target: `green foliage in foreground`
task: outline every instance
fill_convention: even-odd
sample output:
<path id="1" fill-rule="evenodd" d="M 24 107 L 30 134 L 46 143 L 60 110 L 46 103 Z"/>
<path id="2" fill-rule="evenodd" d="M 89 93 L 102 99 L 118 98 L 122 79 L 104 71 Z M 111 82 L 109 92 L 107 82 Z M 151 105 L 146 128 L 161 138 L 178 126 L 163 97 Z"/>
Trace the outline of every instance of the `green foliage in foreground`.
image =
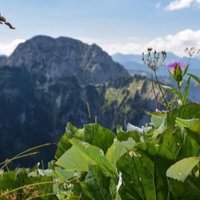
<path id="1" fill-rule="evenodd" d="M 148 126 L 144 127 L 142 132 L 135 130 L 125 132 L 119 128 L 116 133 L 104 128 L 97 124 L 91 124 L 85 125 L 83 129 L 78 129 L 70 124 L 67 125 L 65 133 L 59 141 L 55 157 L 56 159 L 50 163 L 48 169 L 41 169 L 37 166 L 32 169 L 18 169 L 11 171 L 7 170 L 8 165 L 4 163 L 1 168 L 0 175 L 0 199 L 5 200 L 16 200 L 33 199 L 44 200 L 48 199 L 73 200 L 158 200 L 176 200 L 199 199 L 200 195 L 200 110 L 200 104 L 187 104 L 171 110 L 163 114 L 158 113 L 152 114 L 152 123 Z"/>

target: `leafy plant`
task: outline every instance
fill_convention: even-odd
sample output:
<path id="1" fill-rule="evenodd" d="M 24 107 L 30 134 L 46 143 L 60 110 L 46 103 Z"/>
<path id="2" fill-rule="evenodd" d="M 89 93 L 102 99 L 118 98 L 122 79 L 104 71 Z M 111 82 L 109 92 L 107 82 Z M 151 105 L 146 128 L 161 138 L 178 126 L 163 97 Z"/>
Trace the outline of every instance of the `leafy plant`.
<path id="1" fill-rule="evenodd" d="M 171 76 L 176 80 L 179 88 L 171 88 L 171 91 L 178 95 L 177 101 L 180 100 L 176 107 L 163 112 L 152 113 L 148 112 L 151 117 L 151 123 L 142 128 L 138 128 L 134 126 L 129 126 L 129 130 L 124 131 L 120 126 L 114 134 L 114 132 L 97 124 L 87 124 L 82 128 L 77 128 L 69 123 L 64 134 L 58 143 L 54 161 L 50 162 L 47 169 L 41 169 L 38 164 L 32 169 L 16 169 L 10 172 L 8 166 L 12 160 L 21 158 L 35 152 L 36 148 L 32 148 L 3 163 L 0 172 L 0 199 L 4 200 L 13 199 L 19 200 L 32 199 L 36 199 L 85 200 L 176 200 L 185 199 L 195 200 L 199 199 L 200 193 L 200 108 L 200 104 L 187 103 L 188 86 L 192 77 L 176 63 L 175 71 L 171 72 Z M 185 74 L 189 75 L 187 85 L 183 91 L 181 83 Z"/>

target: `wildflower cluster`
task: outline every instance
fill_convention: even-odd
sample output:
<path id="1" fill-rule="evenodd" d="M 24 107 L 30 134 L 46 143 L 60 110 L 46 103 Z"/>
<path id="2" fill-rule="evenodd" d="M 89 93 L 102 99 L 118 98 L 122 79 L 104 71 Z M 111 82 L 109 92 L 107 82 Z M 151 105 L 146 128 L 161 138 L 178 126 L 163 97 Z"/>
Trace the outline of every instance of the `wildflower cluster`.
<path id="1" fill-rule="evenodd" d="M 165 51 L 157 52 L 158 51 L 151 49 L 153 48 L 148 48 L 147 50 L 147 54 L 143 53 L 142 56 L 142 60 L 146 66 L 148 66 L 151 70 L 156 71 L 160 65 L 161 66 L 162 66 L 166 57 L 167 53 Z"/>
<path id="2" fill-rule="evenodd" d="M 185 53 L 190 57 L 188 58 L 191 58 L 196 55 L 199 55 L 200 53 L 200 49 L 197 49 L 193 47 L 189 48 L 188 47 L 185 49 Z"/>
<path id="3" fill-rule="evenodd" d="M 168 69 L 170 75 L 176 83 L 176 87 L 161 85 L 161 84 L 158 79 L 156 72 L 159 68 L 159 67 L 163 66 L 164 60 L 166 59 L 167 55 L 168 54 L 164 51 L 158 52 L 157 51 L 152 49 L 153 48 L 149 48 L 148 47 L 146 55 L 144 52 L 142 55 L 142 59 L 145 65 L 152 70 L 155 78 L 158 85 L 164 101 L 164 103 L 167 109 L 173 108 L 176 105 L 184 105 L 187 103 L 188 93 L 189 95 L 190 82 L 191 78 L 200 83 L 200 80 L 196 75 L 188 73 L 188 70 L 190 65 L 190 61 L 193 56 L 200 54 L 200 49 L 196 49 L 193 47 L 190 48 L 185 48 L 185 52 L 188 56 L 188 62 L 186 63 L 181 62 L 177 61 L 173 62 L 168 65 Z M 170 101 L 167 101 L 164 90 L 163 89 L 173 94 L 174 99 Z M 183 86 L 183 83 L 185 79 L 186 81 L 186 86 Z M 152 83 L 154 80 L 152 77 Z M 153 82 L 152 85 L 154 88 L 153 84 Z"/>
<path id="4" fill-rule="evenodd" d="M 153 48 L 149 48 L 148 47 L 146 55 L 144 52 L 142 55 L 142 59 L 143 63 L 153 71 L 152 76 L 152 87 L 156 102 L 157 106 L 158 109 L 159 105 L 157 97 L 155 90 L 154 81 L 154 76 L 156 80 L 157 85 L 158 84 L 160 92 L 161 92 L 162 97 L 164 101 L 164 105 L 168 108 L 169 108 L 167 100 L 159 82 L 156 71 L 160 68 L 159 67 L 163 65 L 165 58 L 166 60 L 167 53 L 165 51 L 157 52 L 158 51 L 151 49 Z"/>

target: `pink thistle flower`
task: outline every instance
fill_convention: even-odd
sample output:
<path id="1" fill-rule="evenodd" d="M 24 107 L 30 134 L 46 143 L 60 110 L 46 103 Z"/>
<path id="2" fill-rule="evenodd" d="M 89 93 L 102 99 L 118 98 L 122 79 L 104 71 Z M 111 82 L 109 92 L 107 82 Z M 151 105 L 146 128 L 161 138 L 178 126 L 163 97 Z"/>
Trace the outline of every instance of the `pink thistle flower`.
<path id="1" fill-rule="evenodd" d="M 179 62 L 173 62 L 169 64 L 168 67 L 170 70 L 169 72 L 172 77 L 179 83 L 183 80 L 183 77 L 185 72 L 183 72 L 183 69 L 186 68 L 186 71 L 187 69 L 187 65 L 183 63 Z"/>
<path id="2" fill-rule="evenodd" d="M 177 69 L 175 68 L 180 68 L 181 70 L 185 68 L 186 66 L 186 64 L 179 62 L 173 62 L 169 64 L 168 67 L 170 70 L 174 71 Z"/>

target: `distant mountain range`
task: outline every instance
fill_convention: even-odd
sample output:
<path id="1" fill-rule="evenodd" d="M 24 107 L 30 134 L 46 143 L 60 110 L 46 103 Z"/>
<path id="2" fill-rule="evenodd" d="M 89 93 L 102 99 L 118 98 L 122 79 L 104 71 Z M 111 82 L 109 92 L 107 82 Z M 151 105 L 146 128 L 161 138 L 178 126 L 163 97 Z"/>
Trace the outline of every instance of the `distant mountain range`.
<path id="1" fill-rule="evenodd" d="M 127 54 L 115 53 L 117 54 L 112 55 L 113 60 L 120 63 L 121 64 L 131 73 L 137 73 L 138 71 L 140 72 L 147 73 L 147 74 L 151 71 L 143 64 L 142 59 L 142 55 Z M 179 61 L 184 63 L 188 63 L 188 57 L 179 57 L 174 54 L 170 52 L 168 52 L 167 55 L 167 57 L 164 64 L 166 65 L 164 66 L 163 66 L 158 70 L 158 74 L 161 76 L 165 76 L 168 75 L 168 70 L 167 66 L 170 62 Z M 192 58 L 190 62 L 190 72 L 200 76 L 200 59 L 196 57 L 194 58 Z"/>
<path id="2" fill-rule="evenodd" d="M 150 72 L 151 72 L 149 68 L 143 64 L 141 55 L 128 54 L 124 54 L 118 53 L 112 56 L 113 60 L 120 63 L 121 64 L 128 70 L 130 74 L 135 75 L 133 74 L 138 74 L 150 77 Z M 176 84 L 170 79 L 169 74 L 167 66 L 170 62 L 178 61 L 184 63 L 188 63 L 188 57 L 179 57 L 174 54 L 168 51 L 167 56 L 167 57 L 165 61 L 165 65 L 161 67 L 158 71 L 158 75 L 160 76 L 160 79 L 163 83 L 168 84 Z M 191 83 L 189 98 L 194 102 L 200 102 L 200 86 L 193 81 Z M 200 76 L 200 59 L 196 57 L 190 60 L 190 67 L 188 71 L 198 76 Z"/>
<path id="3" fill-rule="evenodd" d="M 156 106 L 150 82 L 150 80 L 146 77 L 136 75 L 132 77 L 123 66 L 113 61 L 111 57 L 99 47 L 95 44 L 91 45 L 85 44 L 80 41 L 70 38 L 60 37 L 56 39 L 46 36 L 37 36 L 19 45 L 10 57 L 0 56 L 0 144 L 1 148 L 0 157 L 0 161 L 22 151 L 27 148 L 43 143 L 57 141 L 64 131 L 67 121 L 78 127 L 84 126 L 83 124 L 96 121 L 106 127 L 114 128 L 120 123 L 124 128 L 127 122 L 131 122 L 135 125 L 142 125 L 149 121 L 149 117 L 145 115 L 144 110 L 155 110 Z M 51 152 L 49 151 L 42 156 L 43 159 L 51 159 Z"/>

